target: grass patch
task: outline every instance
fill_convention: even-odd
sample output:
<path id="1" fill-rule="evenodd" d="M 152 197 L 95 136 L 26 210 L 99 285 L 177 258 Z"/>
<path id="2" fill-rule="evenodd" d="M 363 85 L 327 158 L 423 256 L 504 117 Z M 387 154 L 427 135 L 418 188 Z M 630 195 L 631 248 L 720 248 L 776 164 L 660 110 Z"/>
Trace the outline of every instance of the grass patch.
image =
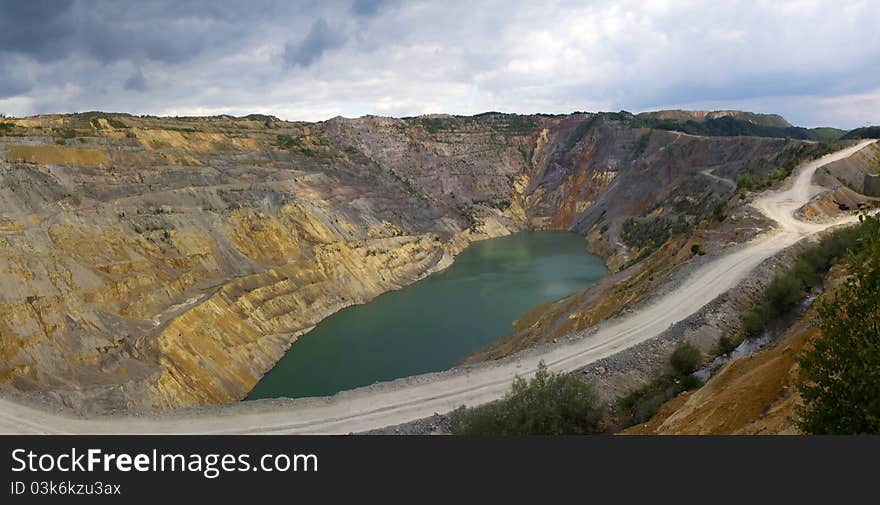
<path id="1" fill-rule="evenodd" d="M 72 139 L 78 137 L 79 135 L 76 130 L 71 129 L 67 128 L 53 128 L 53 133 L 57 138 L 66 139 Z"/>
<path id="2" fill-rule="evenodd" d="M 286 134 L 280 134 L 276 136 L 276 146 L 282 149 L 290 150 L 308 157 L 316 157 L 322 154 L 316 147 L 325 145 L 323 140 L 316 135 L 296 137 Z"/>
<path id="3" fill-rule="evenodd" d="M 283 149 L 290 149 L 299 145 L 298 141 L 293 137 L 289 135 L 285 134 L 279 134 L 276 138 L 276 145 Z"/>
<path id="4" fill-rule="evenodd" d="M 669 220 L 664 218 L 654 219 L 643 221 L 633 218 L 629 218 L 624 222 L 621 233 L 621 240 L 630 247 L 655 249 L 660 247 L 670 237 L 671 224 Z"/>

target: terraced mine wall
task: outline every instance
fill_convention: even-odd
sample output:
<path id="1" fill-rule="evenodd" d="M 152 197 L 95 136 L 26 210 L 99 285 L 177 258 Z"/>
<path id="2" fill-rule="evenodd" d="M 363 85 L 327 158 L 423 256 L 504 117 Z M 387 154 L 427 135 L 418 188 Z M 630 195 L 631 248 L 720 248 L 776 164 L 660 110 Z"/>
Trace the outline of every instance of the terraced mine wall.
<path id="1" fill-rule="evenodd" d="M 7 120 L 0 139 L 0 386 L 86 412 L 168 408 L 241 400 L 301 334 L 331 313 L 411 283 L 445 267 L 472 241 L 528 229 L 570 229 L 581 233 L 615 271 L 660 249 L 651 244 L 620 239 L 627 222 L 695 227 L 735 191 L 727 181 L 743 171 L 763 171 L 800 154 L 806 143 L 791 139 L 747 137 L 702 137 L 646 128 L 620 114 L 433 116 L 400 119 L 369 117 L 310 123 L 285 122 L 268 116 L 184 118 L 164 118 L 88 113 Z M 710 169 L 718 178 L 700 175 Z"/>

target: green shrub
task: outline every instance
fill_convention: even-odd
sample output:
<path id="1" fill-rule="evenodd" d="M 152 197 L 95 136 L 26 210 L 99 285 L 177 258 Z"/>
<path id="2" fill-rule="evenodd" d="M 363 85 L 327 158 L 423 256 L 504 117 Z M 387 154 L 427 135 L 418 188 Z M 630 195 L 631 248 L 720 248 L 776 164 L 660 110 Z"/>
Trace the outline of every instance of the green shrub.
<path id="1" fill-rule="evenodd" d="M 766 306 L 755 306 L 743 316 L 741 322 L 743 334 L 746 338 L 754 338 L 760 336 L 764 331 L 769 322 L 777 315 Z"/>
<path id="2" fill-rule="evenodd" d="M 693 375 L 685 375 L 680 379 L 679 383 L 682 390 L 685 391 L 696 389 L 702 386 L 702 381 L 697 377 Z"/>
<path id="3" fill-rule="evenodd" d="M 705 251 L 704 246 L 700 243 L 696 243 L 691 246 L 691 253 L 694 255 L 701 255 L 699 256 L 705 255 Z"/>
<path id="4" fill-rule="evenodd" d="M 718 354 L 729 354 L 735 350 L 738 345 L 735 341 L 727 335 L 725 334 L 720 337 L 717 347 Z"/>
<path id="5" fill-rule="evenodd" d="M 802 282 L 794 271 L 788 271 L 775 277 L 767 287 L 760 302 L 754 305 L 752 309 L 745 314 L 742 319 L 743 332 L 746 338 L 754 338 L 760 336 L 764 331 L 769 323 L 785 314 L 796 306 L 803 298 L 806 293 Z"/>
<path id="6" fill-rule="evenodd" d="M 64 139 L 72 139 L 78 136 L 77 132 L 75 130 L 67 128 L 54 128 L 53 131 L 59 138 Z"/>
<path id="7" fill-rule="evenodd" d="M 286 134 L 280 134 L 276 136 L 276 145 L 283 149 L 289 149 L 298 146 L 299 142 L 291 136 Z"/>
<path id="8" fill-rule="evenodd" d="M 435 133 L 454 130 L 456 125 L 454 118 L 440 117 L 423 117 L 419 118 L 422 125 L 425 130 L 430 133 Z"/>
<path id="9" fill-rule="evenodd" d="M 713 207 L 712 214 L 712 218 L 719 223 L 724 221 L 727 217 L 726 212 L 727 201 L 720 201 Z"/>
<path id="10" fill-rule="evenodd" d="M 630 425 L 635 424 L 640 424 L 648 421 L 656 414 L 664 403 L 675 395 L 670 396 L 663 390 L 654 390 L 647 394 L 640 396 L 633 404 L 630 416 Z"/>
<path id="11" fill-rule="evenodd" d="M 692 375 L 682 376 L 674 372 L 659 377 L 643 387 L 631 391 L 617 400 L 615 416 L 619 425 L 623 428 L 638 424 L 644 423 L 654 416 L 661 406 L 666 402 L 682 392 L 698 388 L 702 385 L 701 381 Z"/>
<path id="12" fill-rule="evenodd" d="M 604 405 L 590 386 L 573 375 L 550 373 L 542 361 L 533 379 L 527 381 L 518 377 L 502 400 L 483 406 L 455 411 L 452 417 L 452 433 L 459 435 L 559 435 L 566 434 L 577 435 L 603 432 Z"/>
<path id="13" fill-rule="evenodd" d="M 634 218 L 629 218 L 624 222 L 621 233 L 621 240 L 630 247 L 656 249 L 669 239 L 671 224 L 668 219 L 663 218 L 641 221 Z"/>
<path id="14" fill-rule="evenodd" d="M 676 219 L 673 223 L 670 228 L 671 233 L 676 234 L 686 233 L 690 232 L 693 227 L 692 223 L 689 223 L 684 215 L 678 215 Z"/>
<path id="15" fill-rule="evenodd" d="M 682 375 L 688 375 L 698 370 L 702 363 L 703 359 L 702 354 L 698 348 L 691 343 L 686 341 L 682 341 L 677 345 L 670 358 L 670 363 L 675 371 Z"/>
<path id="16" fill-rule="evenodd" d="M 768 287 L 766 293 L 766 298 L 775 310 L 777 314 L 781 314 L 794 307 L 803 299 L 805 292 L 802 281 L 798 279 L 793 272 L 786 272 L 775 278 Z"/>
<path id="17" fill-rule="evenodd" d="M 320 150 L 312 148 L 316 145 L 324 145 L 324 141 L 319 136 L 315 135 L 308 137 L 296 137 L 286 134 L 280 134 L 276 136 L 276 146 L 282 149 L 290 150 L 300 155 L 310 157 L 319 157 L 322 155 Z"/>

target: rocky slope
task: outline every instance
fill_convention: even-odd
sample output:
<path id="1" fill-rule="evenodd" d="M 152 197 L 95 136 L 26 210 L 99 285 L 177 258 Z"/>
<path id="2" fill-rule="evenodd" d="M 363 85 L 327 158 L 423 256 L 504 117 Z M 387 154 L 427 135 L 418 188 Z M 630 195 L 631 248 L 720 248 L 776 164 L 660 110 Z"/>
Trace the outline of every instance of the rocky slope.
<path id="1" fill-rule="evenodd" d="M 680 226 L 675 232 L 715 229 L 704 221 L 735 189 L 728 179 L 743 171 L 768 170 L 799 152 L 802 141 L 755 137 L 701 137 L 640 127 L 626 114 L 431 116 L 415 118 L 338 118 L 315 124 L 284 122 L 268 116 L 189 118 L 164 118 L 88 113 L 3 120 L 0 134 L 0 378 L 4 386 L 87 411 L 175 407 L 240 400 L 301 334 L 335 311 L 408 284 L 448 265 L 468 242 L 524 229 L 572 229 L 590 238 L 591 247 L 617 269 L 642 258 L 675 265 L 690 258 L 655 243 L 621 239 L 624 229 Z M 526 344 L 545 338 L 544 327 Z"/>

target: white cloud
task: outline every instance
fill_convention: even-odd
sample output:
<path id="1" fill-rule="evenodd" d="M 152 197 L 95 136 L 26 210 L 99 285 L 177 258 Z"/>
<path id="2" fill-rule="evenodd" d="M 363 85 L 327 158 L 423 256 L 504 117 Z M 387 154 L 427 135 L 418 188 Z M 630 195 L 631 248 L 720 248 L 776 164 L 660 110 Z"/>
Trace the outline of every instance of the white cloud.
<path id="1" fill-rule="evenodd" d="M 492 0 L 484 2 L 367 2 L 353 8 L 351 2 L 285 3 L 265 7 L 266 15 L 251 14 L 201 23 L 193 9 L 187 10 L 187 22 L 194 32 L 180 43 L 191 43 L 202 29 L 217 41 L 217 28 L 235 27 L 223 44 L 181 48 L 166 59 L 143 59 L 152 49 L 133 45 L 131 57 L 116 53 L 102 64 L 74 51 L 55 62 L 26 64 L 31 90 L 0 102 L 0 107 L 25 113 L 98 109 L 158 114 L 271 113 L 289 119 L 322 120 L 337 114 L 355 116 L 367 113 L 398 116 L 434 112 L 470 114 L 491 110 L 558 113 L 576 110 L 645 110 L 668 106 L 692 108 L 739 108 L 781 113 L 797 124 L 854 127 L 877 119 L 880 78 L 880 9 L 870 2 L 737 0 L 732 2 L 607 0 L 590 2 L 558 0 L 538 2 Z M 143 89 L 124 89 L 134 67 L 142 70 L 149 84 Z"/>

